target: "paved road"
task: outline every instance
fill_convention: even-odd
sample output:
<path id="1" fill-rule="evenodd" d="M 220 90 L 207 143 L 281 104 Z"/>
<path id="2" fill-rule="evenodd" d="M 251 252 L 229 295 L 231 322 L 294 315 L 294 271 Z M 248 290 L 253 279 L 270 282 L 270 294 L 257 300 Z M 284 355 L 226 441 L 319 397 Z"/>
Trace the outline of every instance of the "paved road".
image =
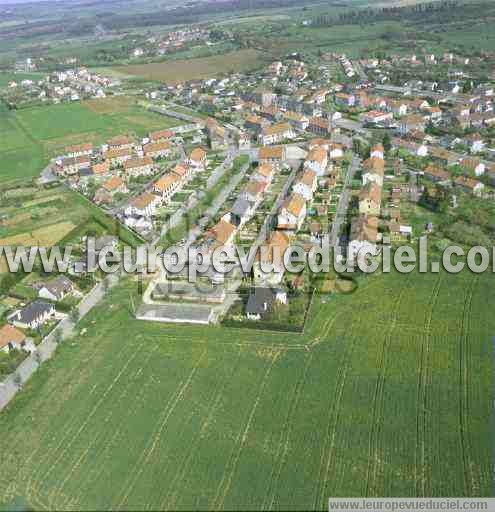
<path id="1" fill-rule="evenodd" d="M 44 361 L 49 360 L 54 354 L 58 345 L 56 340 L 60 336 L 62 341 L 68 339 L 74 332 L 75 324 L 68 315 L 62 319 L 54 330 L 42 340 L 36 352 L 27 357 L 14 373 L 7 377 L 4 381 L 0 383 L 0 412 L 13 399 L 16 394 Z M 98 305 L 105 295 L 105 285 L 99 282 L 81 302 L 78 307 L 80 319 L 86 316 L 94 307 Z M 109 275 L 106 279 L 108 287 L 112 287 L 119 282 L 119 275 Z"/>
<path id="2" fill-rule="evenodd" d="M 244 177 L 250 167 L 249 163 L 243 166 L 238 173 L 234 174 L 229 182 L 221 191 L 210 206 L 206 209 L 198 223 L 198 224 L 189 231 L 185 248 L 189 247 L 197 240 L 204 230 L 207 224 L 213 219 L 224 204 L 228 197 L 235 189 Z"/>
<path id="3" fill-rule="evenodd" d="M 339 244 L 339 237 L 343 224 L 347 217 L 347 212 L 349 205 L 351 195 L 351 191 L 350 187 L 355 174 L 359 167 L 361 162 L 359 158 L 353 154 L 353 158 L 349 167 L 343 189 L 339 201 L 334 219 L 329 235 L 329 241 L 330 247 L 336 248 Z"/>
<path id="4" fill-rule="evenodd" d="M 196 207 L 200 200 L 201 199 L 197 199 L 185 205 L 184 205 L 172 215 L 170 221 L 163 225 L 160 234 L 153 240 L 152 245 L 156 245 L 171 229 L 173 229 L 179 225 L 187 215 L 189 211 Z M 231 167 L 234 161 L 239 154 L 235 148 L 231 147 L 226 154 L 225 160 L 213 172 L 208 181 L 205 191 L 211 190 Z"/>
<path id="5" fill-rule="evenodd" d="M 274 217 L 277 213 L 286 198 L 290 188 L 301 166 L 301 160 L 293 160 L 289 162 L 292 168 L 292 170 L 269 213 L 264 222 L 253 245 L 256 248 L 262 245 L 267 238 Z"/>

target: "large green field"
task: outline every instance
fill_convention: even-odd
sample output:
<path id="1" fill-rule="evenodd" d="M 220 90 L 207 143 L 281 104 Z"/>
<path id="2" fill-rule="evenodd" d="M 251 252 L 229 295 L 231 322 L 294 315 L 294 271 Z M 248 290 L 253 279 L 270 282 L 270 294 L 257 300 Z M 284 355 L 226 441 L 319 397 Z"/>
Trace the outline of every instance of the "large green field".
<path id="1" fill-rule="evenodd" d="M 86 142 L 102 143 L 109 137 L 120 134 L 134 134 L 141 137 L 150 131 L 167 128 L 178 123 L 174 120 L 145 110 L 137 105 L 130 97 L 116 97 L 103 99 L 31 108 L 15 111 L 8 111 L 0 102 L 0 182 L 18 178 L 30 178 L 39 174 L 50 158 L 58 154 L 68 145 Z"/>
<path id="2" fill-rule="evenodd" d="M 317 297 L 312 308 L 310 324 L 304 336 L 211 328 L 142 323 L 131 319 L 129 295 L 136 287 L 122 286 L 110 294 L 106 304 L 81 323 L 88 333 L 62 345 L 54 360 L 43 367 L 0 418 L 0 495 L 8 504 L 21 503 L 34 509 L 325 509 L 328 496 L 491 496 L 492 425 L 491 421 L 492 349 L 495 321 L 490 311 L 495 289 L 493 276 L 457 275 L 440 274 L 372 277 L 352 295 L 337 297 L 323 304 Z"/>

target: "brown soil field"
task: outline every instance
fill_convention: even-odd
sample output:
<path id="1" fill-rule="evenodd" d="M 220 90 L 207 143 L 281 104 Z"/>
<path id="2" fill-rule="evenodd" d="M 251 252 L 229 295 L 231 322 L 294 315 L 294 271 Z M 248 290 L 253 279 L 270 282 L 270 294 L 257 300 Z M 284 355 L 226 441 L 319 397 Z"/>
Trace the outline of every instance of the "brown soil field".
<path id="1" fill-rule="evenodd" d="M 171 84 L 189 80 L 212 77 L 218 74 L 231 71 L 241 71 L 255 68 L 263 64 L 262 55 L 258 51 L 247 49 L 210 57 L 185 60 L 179 60 L 121 67 L 113 68 L 118 72 L 127 75 L 131 75 L 140 76 L 147 79 L 161 81 Z"/>

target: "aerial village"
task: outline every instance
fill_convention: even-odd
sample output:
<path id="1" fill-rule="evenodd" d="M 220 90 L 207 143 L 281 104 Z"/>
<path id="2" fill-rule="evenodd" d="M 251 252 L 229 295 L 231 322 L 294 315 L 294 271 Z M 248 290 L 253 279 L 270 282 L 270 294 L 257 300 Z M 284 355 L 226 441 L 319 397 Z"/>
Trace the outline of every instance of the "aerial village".
<path id="1" fill-rule="evenodd" d="M 493 201 L 495 181 L 495 122 L 493 77 L 474 78 L 495 60 L 493 53 L 470 57 L 451 54 L 436 55 L 426 54 L 352 60 L 341 54 L 321 54 L 318 59 L 292 54 L 258 72 L 228 74 L 217 78 L 191 81 L 142 91 L 143 107 L 178 121 L 176 126 L 150 132 L 143 139 L 126 132 L 97 146 L 90 142 L 71 146 L 55 157 L 39 178 L 41 182 L 61 181 L 150 245 L 194 247 L 213 252 L 217 247 L 233 245 L 249 250 L 255 247 L 256 257 L 252 271 L 246 276 L 238 266 L 221 275 L 210 269 L 201 275 L 201 286 L 187 281 L 187 272 L 173 276 L 161 271 L 148 277 L 135 316 L 142 320 L 207 324 L 212 323 L 300 330 L 314 290 L 315 277 L 306 270 L 296 275 L 286 272 L 282 261 L 272 261 L 272 271 L 262 271 L 263 246 L 283 250 L 296 244 L 306 252 L 327 242 L 332 249 L 343 249 L 343 257 L 353 261 L 363 247 L 378 259 L 384 243 L 399 245 L 411 243 L 426 233 L 435 233 L 435 213 L 439 207 L 454 212 L 461 200 Z M 0 350 L 34 347 L 26 334 L 45 324 L 53 325 L 64 316 L 53 304 L 72 294 L 82 295 L 70 274 L 37 284 L 35 300 L 10 313 L 9 322 L 0 332 Z M 119 85 L 81 69 L 51 75 L 43 84 L 9 84 L 10 89 L 28 88 L 55 100 L 61 90 L 73 100 L 86 93 L 98 99 Z M 97 249 L 123 244 L 118 237 L 103 236 Z M 149 40 L 149 50 L 176 44 Z M 208 33 L 201 31 L 182 37 L 203 39 Z"/>

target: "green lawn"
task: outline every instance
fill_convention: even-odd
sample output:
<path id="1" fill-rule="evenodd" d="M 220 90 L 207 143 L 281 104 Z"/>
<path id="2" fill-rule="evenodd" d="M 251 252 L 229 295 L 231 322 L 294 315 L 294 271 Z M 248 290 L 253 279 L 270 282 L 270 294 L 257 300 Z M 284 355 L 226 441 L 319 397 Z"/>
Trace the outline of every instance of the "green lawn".
<path id="1" fill-rule="evenodd" d="M 0 494 L 6 503 L 21 502 L 34 509 L 325 509 L 328 496 L 488 496 L 492 494 L 491 449 L 492 340 L 495 322 L 490 310 L 495 288 L 492 275 L 476 276 L 468 273 L 457 276 L 412 274 L 369 278 L 355 293 L 322 303 L 316 298 L 305 336 L 252 331 L 142 323 L 131 319 L 129 294 L 137 287 L 120 286 L 82 325 L 88 332 L 61 347 L 55 358 L 43 367 L 0 418 L 0 448 L 2 467 Z"/>
<path id="2" fill-rule="evenodd" d="M 112 111 L 112 99 L 101 100 L 101 105 L 93 101 L 87 104 L 82 102 L 37 107 L 15 111 L 9 111 L 0 103 L 0 182 L 18 178 L 31 178 L 38 175 L 50 158 L 60 153 L 68 145 L 86 142 L 101 143 L 111 136 L 131 133 L 141 138 L 150 131 L 167 128 L 176 125 L 178 121 L 147 111 L 133 103 L 132 100 L 115 102 L 115 110 Z"/>

